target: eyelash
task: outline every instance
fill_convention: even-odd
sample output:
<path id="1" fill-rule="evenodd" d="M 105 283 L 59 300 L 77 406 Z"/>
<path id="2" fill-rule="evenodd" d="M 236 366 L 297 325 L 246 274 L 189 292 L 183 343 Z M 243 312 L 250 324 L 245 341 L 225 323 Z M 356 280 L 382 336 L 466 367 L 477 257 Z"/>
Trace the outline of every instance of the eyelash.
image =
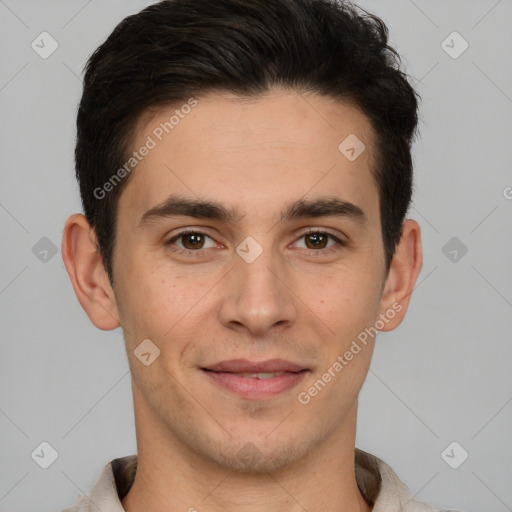
<path id="1" fill-rule="evenodd" d="M 306 232 L 302 233 L 298 238 L 298 240 L 312 234 L 321 234 L 327 236 L 336 242 L 336 245 L 325 249 L 302 249 L 308 252 L 330 254 L 330 253 L 348 245 L 349 244 L 330 233 L 316 228 L 311 228 Z M 196 234 L 205 236 L 213 240 L 213 238 L 208 234 L 195 229 L 185 229 L 172 237 L 172 238 L 165 242 L 165 246 L 171 246 L 176 240 L 188 234 Z M 203 251 L 203 249 L 192 250 L 177 248 L 173 248 L 172 251 L 180 254 L 189 255 L 192 253 L 199 253 Z"/>

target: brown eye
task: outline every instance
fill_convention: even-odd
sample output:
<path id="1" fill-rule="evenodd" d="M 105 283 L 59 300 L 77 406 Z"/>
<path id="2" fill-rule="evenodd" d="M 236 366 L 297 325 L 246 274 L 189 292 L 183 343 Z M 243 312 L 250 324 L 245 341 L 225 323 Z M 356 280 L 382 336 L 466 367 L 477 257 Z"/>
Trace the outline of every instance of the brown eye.
<path id="1" fill-rule="evenodd" d="M 187 249 L 191 249 L 191 250 L 203 248 L 202 247 L 204 244 L 204 236 L 199 233 L 189 233 L 181 235 L 181 237 L 183 246 Z"/>
<path id="2" fill-rule="evenodd" d="M 318 230 L 311 230 L 302 234 L 298 241 L 304 240 L 304 246 L 299 248 L 320 253 L 322 254 L 338 250 L 347 244 L 342 240 L 330 233 Z"/>
<path id="3" fill-rule="evenodd" d="M 174 251 L 184 253 L 201 252 L 201 250 L 215 247 L 216 245 L 215 241 L 208 235 L 199 231 L 187 230 L 189 231 L 183 231 L 177 234 L 165 243 L 165 245 L 170 247 Z M 209 239 L 211 245 L 206 245 Z"/>
<path id="4" fill-rule="evenodd" d="M 325 249 L 328 242 L 329 236 L 324 233 L 312 233 L 304 236 L 305 240 L 311 242 L 311 247 L 306 241 L 306 246 L 310 249 Z"/>

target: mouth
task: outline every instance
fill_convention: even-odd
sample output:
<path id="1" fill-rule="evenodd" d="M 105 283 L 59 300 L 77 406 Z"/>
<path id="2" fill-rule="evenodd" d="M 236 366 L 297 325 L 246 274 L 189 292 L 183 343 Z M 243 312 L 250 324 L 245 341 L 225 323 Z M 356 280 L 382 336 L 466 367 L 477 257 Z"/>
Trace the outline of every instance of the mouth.
<path id="1" fill-rule="evenodd" d="M 311 371 L 298 364 L 280 359 L 274 359 L 261 362 L 253 362 L 242 359 L 225 361 L 201 369 L 214 385 L 218 386 L 242 398 L 254 400 L 262 400 L 271 398 L 291 390 Z"/>

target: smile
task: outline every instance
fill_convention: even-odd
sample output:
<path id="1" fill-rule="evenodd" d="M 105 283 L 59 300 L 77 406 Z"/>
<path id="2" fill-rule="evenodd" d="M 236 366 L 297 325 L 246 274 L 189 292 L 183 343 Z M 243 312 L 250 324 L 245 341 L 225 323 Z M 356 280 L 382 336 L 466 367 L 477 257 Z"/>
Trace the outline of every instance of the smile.
<path id="1" fill-rule="evenodd" d="M 200 368 L 203 372 L 214 385 L 245 399 L 256 400 L 262 400 L 272 398 L 289 391 L 300 383 L 311 370 L 290 362 L 279 359 L 275 359 L 260 363 L 255 363 L 244 360 L 223 361 L 207 368 Z"/>

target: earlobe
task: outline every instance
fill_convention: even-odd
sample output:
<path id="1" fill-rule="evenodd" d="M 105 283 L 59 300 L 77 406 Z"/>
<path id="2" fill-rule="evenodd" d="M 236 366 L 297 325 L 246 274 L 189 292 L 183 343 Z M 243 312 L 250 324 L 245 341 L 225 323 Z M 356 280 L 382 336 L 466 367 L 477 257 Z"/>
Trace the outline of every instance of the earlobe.
<path id="1" fill-rule="evenodd" d="M 120 326 L 119 315 L 114 294 L 102 262 L 100 254 L 96 246 L 96 234 L 82 214 L 73 214 L 67 221 L 64 229 L 62 243 L 62 257 L 73 286 L 76 295 L 82 307 L 93 324 L 101 330 L 111 330 Z"/>
<path id="2" fill-rule="evenodd" d="M 383 331 L 389 331 L 395 329 L 402 321 L 407 310 L 416 281 L 421 269 L 422 265 L 421 231 L 417 222 L 413 220 L 406 220 L 403 225 L 402 236 L 394 254 L 384 288 L 383 294 L 381 300 L 381 309 L 380 313 L 386 315 L 385 327 L 379 330 Z"/>

